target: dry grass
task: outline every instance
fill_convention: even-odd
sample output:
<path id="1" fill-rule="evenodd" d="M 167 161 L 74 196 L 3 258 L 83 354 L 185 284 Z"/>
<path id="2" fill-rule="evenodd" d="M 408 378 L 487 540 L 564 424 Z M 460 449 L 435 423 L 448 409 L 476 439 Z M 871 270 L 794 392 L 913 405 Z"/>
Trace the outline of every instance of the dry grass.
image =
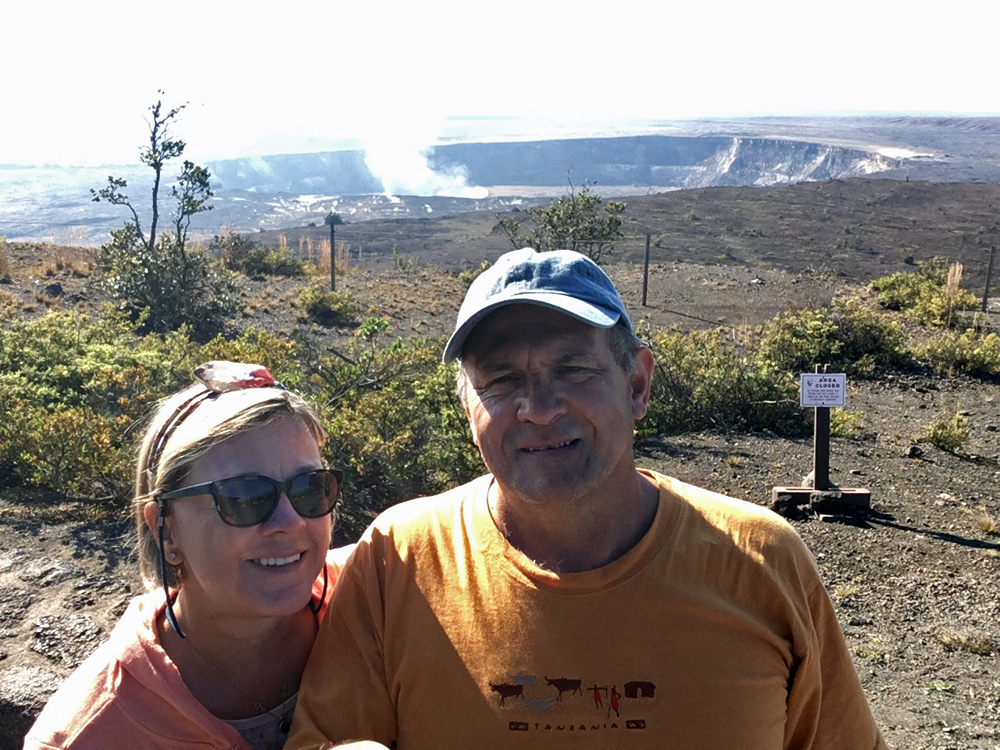
<path id="1" fill-rule="evenodd" d="M 852 648 L 853 653 L 860 658 L 868 660 L 877 663 L 884 663 L 887 658 L 886 646 L 883 639 L 879 636 L 873 636 L 867 644 L 859 645 Z"/>
<path id="2" fill-rule="evenodd" d="M 979 530 L 988 534 L 997 534 L 998 530 L 997 523 L 984 506 L 980 506 L 976 523 Z"/>
<path id="3" fill-rule="evenodd" d="M 309 236 L 300 235 L 298 239 L 299 248 L 298 253 L 300 257 L 308 258 L 310 262 L 314 262 L 313 253 L 314 255 L 314 244 L 312 240 Z"/>
<path id="4" fill-rule="evenodd" d="M 315 263 L 318 272 L 324 275 L 329 275 L 330 269 L 330 241 L 326 239 L 320 241 L 317 256 Z"/>
<path id="5" fill-rule="evenodd" d="M 41 290 L 36 290 L 33 295 L 35 300 L 43 304 L 48 308 L 59 308 L 62 306 L 63 296 L 52 296 L 47 294 Z"/>
<path id="6" fill-rule="evenodd" d="M 330 272 L 330 239 L 324 239 L 318 242 L 315 258 L 313 261 L 316 267 L 317 274 L 328 277 Z M 337 241 L 336 246 L 335 259 L 338 278 L 351 270 L 351 261 L 352 247 L 349 243 Z M 360 263 L 360 250 L 358 257 Z"/>
<path id="7" fill-rule="evenodd" d="M 997 652 L 997 646 L 988 636 L 950 631 L 942 631 L 936 634 L 935 639 L 947 651 L 961 651 L 983 656 L 990 656 Z"/>
<path id="8" fill-rule="evenodd" d="M 948 312 L 946 322 L 947 327 L 951 328 L 952 322 L 952 317 L 955 307 L 956 298 L 959 292 L 963 273 L 963 265 L 959 262 L 955 262 L 949 269 L 945 286 L 945 296 L 948 306 Z"/>
<path id="9" fill-rule="evenodd" d="M 69 275 L 75 278 L 85 278 L 89 277 L 95 264 L 95 260 L 92 253 L 84 249 L 78 249 L 66 247 L 58 247 L 50 257 L 39 265 L 33 273 L 44 278 L 50 278 L 60 275 Z"/>
<path id="10" fill-rule="evenodd" d="M 957 293 L 959 289 L 963 273 L 963 265 L 956 261 L 949 269 L 945 287 L 946 294 L 950 297 L 954 297 Z"/>
<path id="11" fill-rule="evenodd" d="M 5 237 L 0 236 L 0 278 L 9 278 L 11 273 L 11 261 L 10 254 L 6 239 Z"/>
<path id="12" fill-rule="evenodd" d="M 856 584 L 849 584 L 835 587 L 833 591 L 833 598 L 839 600 L 849 599 L 855 597 L 859 591 L 859 586 Z"/>

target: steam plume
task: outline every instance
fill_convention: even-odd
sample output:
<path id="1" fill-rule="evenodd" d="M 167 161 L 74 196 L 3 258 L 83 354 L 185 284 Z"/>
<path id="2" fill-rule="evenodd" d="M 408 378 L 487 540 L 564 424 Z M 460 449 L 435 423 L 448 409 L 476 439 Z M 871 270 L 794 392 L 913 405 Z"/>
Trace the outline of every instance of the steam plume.
<path id="1" fill-rule="evenodd" d="M 435 130 L 407 125 L 407 132 L 394 132 L 364 140 L 365 162 L 369 170 L 381 181 L 386 195 L 446 196 L 481 199 L 487 197 L 488 191 L 485 187 L 470 186 L 464 168 L 434 171 L 428 163 L 428 156 L 433 153 Z"/>

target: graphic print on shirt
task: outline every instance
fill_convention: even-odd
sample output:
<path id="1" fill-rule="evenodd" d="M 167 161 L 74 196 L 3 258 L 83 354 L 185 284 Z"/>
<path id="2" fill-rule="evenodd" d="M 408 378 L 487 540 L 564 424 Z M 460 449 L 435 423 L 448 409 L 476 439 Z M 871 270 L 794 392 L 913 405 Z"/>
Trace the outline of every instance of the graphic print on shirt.
<path id="1" fill-rule="evenodd" d="M 643 730 L 647 728 L 646 718 L 655 703 L 656 685 L 651 681 L 640 679 L 595 679 L 562 676 L 556 677 L 531 675 L 522 672 L 503 675 L 487 684 L 509 731 L 522 732 L 541 731 L 586 733 L 614 730 Z"/>

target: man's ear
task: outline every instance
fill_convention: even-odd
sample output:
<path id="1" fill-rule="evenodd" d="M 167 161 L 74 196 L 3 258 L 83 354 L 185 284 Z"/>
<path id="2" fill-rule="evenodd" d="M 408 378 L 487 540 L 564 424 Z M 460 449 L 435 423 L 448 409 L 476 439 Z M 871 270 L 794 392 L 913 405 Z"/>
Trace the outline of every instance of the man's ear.
<path id="1" fill-rule="evenodd" d="M 469 427 L 473 443 L 479 449 L 479 444 L 478 437 L 474 421 L 473 421 L 467 400 L 463 399 L 463 406 Z"/>
<path id="2" fill-rule="evenodd" d="M 632 412 L 634 420 L 638 420 L 645 416 L 650 396 L 652 377 L 655 365 L 651 351 L 644 346 L 636 354 L 633 369 L 629 376 Z"/>
<path id="3" fill-rule="evenodd" d="M 478 448 L 479 446 L 477 435 L 469 406 L 469 391 L 471 387 L 467 372 L 460 370 L 461 374 L 458 380 L 458 395 L 469 426 L 473 442 Z M 460 362 L 459 367 L 463 368 L 464 364 Z"/>

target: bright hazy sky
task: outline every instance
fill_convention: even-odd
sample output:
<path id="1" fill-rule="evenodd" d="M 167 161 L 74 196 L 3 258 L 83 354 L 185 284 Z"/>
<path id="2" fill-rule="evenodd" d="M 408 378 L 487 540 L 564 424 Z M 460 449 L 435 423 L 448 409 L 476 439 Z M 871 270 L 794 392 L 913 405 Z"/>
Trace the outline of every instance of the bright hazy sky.
<path id="1" fill-rule="evenodd" d="M 143 118 L 161 88 L 168 104 L 189 103 L 173 133 L 189 143 L 186 156 L 196 161 L 257 154 L 321 150 L 345 138 L 372 141 L 404 137 L 431 142 L 446 116 L 521 116 L 561 123 L 622 119 L 892 112 L 1000 113 L 996 33 L 1000 25 L 1000 4 L 993 0 L 939 0 L 935 4 L 882 0 L 693 0 L 683 3 L 666 0 L 507 0 L 403 0 L 240 2 L 174 0 L 164 3 L 116 0 L 8 1 L 0 9 L 0 163 L 100 164 L 134 162 L 147 131 Z"/>

